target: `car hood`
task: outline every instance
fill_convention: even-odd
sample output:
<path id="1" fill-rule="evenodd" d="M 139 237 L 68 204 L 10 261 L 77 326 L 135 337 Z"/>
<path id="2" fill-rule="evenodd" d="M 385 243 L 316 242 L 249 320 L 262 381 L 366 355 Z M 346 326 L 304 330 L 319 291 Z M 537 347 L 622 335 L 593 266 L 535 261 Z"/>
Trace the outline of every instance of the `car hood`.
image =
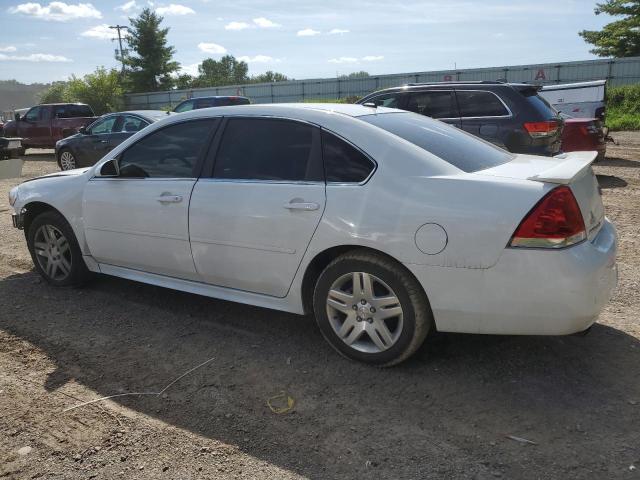
<path id="1" fill-rule="evenodd" d="M 46 179 L 58 177 L 72 177 L 81 175 L 88 171 L 92 167 L 87 167 L 81 168 L 76 169 L 57 172 L 26 180 L 21 183 L 25 183 L 43 179 Z"/>

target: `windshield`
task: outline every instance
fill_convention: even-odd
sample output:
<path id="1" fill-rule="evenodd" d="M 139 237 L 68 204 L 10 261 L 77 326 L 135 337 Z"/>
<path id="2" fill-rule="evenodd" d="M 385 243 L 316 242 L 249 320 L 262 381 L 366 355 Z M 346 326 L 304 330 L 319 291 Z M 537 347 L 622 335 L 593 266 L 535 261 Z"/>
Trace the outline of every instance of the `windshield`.
<path id="1" fill-rule="evenodd" d="M 412 143 L 458 168 L 466 172 L 473 172 L 493 167 L 507 162 L 513 159 L 515 155 L 456 128 L 439 121 L 420 115 L 412 113 L 385 113 L 387 114 L 367 115 L 358 118 L 383 129 Z"/>

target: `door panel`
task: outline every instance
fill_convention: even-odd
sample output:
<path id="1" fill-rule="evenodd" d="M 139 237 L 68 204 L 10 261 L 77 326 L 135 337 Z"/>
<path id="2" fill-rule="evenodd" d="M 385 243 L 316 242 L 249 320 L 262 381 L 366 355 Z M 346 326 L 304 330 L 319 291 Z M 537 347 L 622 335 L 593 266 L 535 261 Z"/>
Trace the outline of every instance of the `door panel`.
<path id="1" fill-rule="evenodd" d="M 37 106 L 32 108 L 25 114 L 24 118 L 17 122 L 18 130 L 18 136 L 23 138 L 23 144 L 35 147 L 48 144 L 51 136 L 51 127 L 50 110 L 46 107 Z"/>
<path id="2" fill-rule="evenodd" d="M 189 245 L 188 230 L 188 208 L 190 196 L 195 179 L 119 179 L 95 178 L 88 182 L 84 192 L 83 207 L 86 239 L 92 255 L 99 262 L 171 276 L 197 280 Z"/>
<path id="3" fill-rule="evenodd" d="M 501 100 L 494 93 L 487 91 L 472 91 L 459 90 L 456 92 L 461 118 L 461 125 L 462 129 L 476 136 L 503 148 L 505 147 L 503 139 L 503 134 L 506 130 L 510 130 L 512 119 L 511 113 Z"/>
<path id="4" fill-rule="evenodd" d="M 197 182 L 192 195 L 189 217 L 192 251 L 198 272 L 206 283 L 281 297 L 286 295 L 307 247 L 323 213 L 325 202 L 325 184 L 301 184 L 231 181 L 204 179 Z"/>

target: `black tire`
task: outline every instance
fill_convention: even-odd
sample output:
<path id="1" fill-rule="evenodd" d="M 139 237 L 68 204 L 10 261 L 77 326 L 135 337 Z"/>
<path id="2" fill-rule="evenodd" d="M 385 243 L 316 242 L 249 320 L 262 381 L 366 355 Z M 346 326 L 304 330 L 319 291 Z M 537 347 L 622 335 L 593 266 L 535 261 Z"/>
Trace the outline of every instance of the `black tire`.
<path id="1" fill-rule="evenodd" d="M 433 317 L 428 300 L 422 288 L 415 278 L 400 264 L 385 256 L 364 250 L 354 250 L 338 257 L 328 265 L 319 277 L 314 291 L 313 302 L 314 314 L 321 332 L 330 345 L 345 357 L 382 367 L 392 366 L 400 363 L 407 359 L 421 346 L 429 332 L 433 327 Z M 373 353 L 361 351 L 347 344 L 339 337 L 331 323 L 327 309 L 327 298 L 333 283 L 353 272 L 363 272 L 375 276 L 393 290 L 402 310 L 402 326 L 398 327 L 397 340 L 385 350 Z"/>
<path id="2" fill-rule="evenodd" d="M 36 269 L 41 276 L 49 283 L 56 286 L 81 286 L 89 279 L 90 273 L 86 266 L 78 243 L 74 233 L 70 225 L 62 215 L 55 211 L 49 210 L 38 215 L 31 221 L 26 235 L 28 248 Z M 44 256 L 40 255 L 43 260 L 39 259 L 36 250 L 36 236 L 42 226 L 52 226 L 58 233 L 63 235 L 69 246 L 68 251 L 67 262 L 70 266 L 68 274 L 63 278 L 54 278 L 47 273 L 43 267 Z"/>

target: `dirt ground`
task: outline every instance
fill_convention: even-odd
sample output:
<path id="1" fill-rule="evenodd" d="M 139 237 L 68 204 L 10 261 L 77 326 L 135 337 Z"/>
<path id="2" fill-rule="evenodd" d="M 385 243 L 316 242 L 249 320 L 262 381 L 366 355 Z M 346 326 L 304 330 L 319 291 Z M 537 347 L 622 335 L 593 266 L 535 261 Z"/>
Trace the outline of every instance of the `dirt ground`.
<path id="1" fill-rule="evenodd" d="M 0 181 L 0 478 L 118 479 L 354 478 L 585 479 L 640 478 L 640 136 L 639 132 L 614 134 L 619 146 L 610 145 L 608 158 L 596 166 L 608 214 L 618 227 L 620 283 L 617 293 L 587 337 L 511 337 L 438 334 L 430 338 L 414 358 L 397 368 L 380 370 L 344 360 L 324 342 L 312 319 L 173 291 L 114 278 L 99 277 L 85 289 L 55 289 L 43 283 L 33 271 L 21 231 L 11 228 L 6 192 L 17 180 Z M 64 412 L 66 408 L 104 396 L 128 392 L 157 392 L 185 371 L 213 357 L 213 361 L 177 382 L 161 396 L 125 396 Z M 58 169 L 50 153 L 38 152 L 26 156 L 24 179 Z M 296 400 L 292 411 L 278 416 L 267 407 L 267 399 L 284 391 Z"/>

